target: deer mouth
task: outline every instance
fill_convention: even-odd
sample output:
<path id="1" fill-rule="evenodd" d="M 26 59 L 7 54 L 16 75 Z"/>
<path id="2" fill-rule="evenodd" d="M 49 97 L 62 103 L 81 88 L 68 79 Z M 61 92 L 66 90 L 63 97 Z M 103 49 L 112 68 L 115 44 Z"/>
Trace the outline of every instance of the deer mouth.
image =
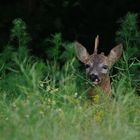
<path id="1" fill-rule="evenodd" d="M 94 85 L 98 85 L 100 82 L 101 81 L 98 75 L 93 74 L 92 73 L 89 77 L 91 81 L 92 81 Z"/>
<path id="2" fill-rule="evenodd" d="M 95 79 L 95 81 L 92 81 L 94 85 L 99 85 L 100 84 L 100 80 L 99 79 Z"/>

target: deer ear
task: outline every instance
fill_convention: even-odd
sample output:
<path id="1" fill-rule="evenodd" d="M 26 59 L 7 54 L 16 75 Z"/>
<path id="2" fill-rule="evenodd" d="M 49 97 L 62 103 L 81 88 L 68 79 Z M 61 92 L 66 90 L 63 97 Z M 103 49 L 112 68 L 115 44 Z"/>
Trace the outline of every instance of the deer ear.
<path id="1" fill-rule="evenodd" d="M 76 54 L 78 58 L 81 62 L 86 63 L 88 61 L 89 57 L 89 55 L 86 49 L 83 45 L 76 41 L 75 44 L 75 46 Z"/>
<path id="2" fill-rule="evenodd" d="M 108 56 L 109 65 L 110 67 L 114 64 L 115 64 L 116 61 L 121 57 L 123 50 L 123 46 L 124 45 L 120 44 L 116 46 L 110 51 L 110 52 Z"/>

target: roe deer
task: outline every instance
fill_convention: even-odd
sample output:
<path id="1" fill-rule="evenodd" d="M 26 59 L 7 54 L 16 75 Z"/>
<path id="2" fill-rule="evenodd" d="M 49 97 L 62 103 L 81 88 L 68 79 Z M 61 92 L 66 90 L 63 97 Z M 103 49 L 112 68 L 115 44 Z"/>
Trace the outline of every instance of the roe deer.
<path id="1" fill-rule="evenodd" d="M 109 95 L 111 94 L 111 86 L 109 74 L 109 71 L 113 65 L 121 56 L 123 51 L 123 47 L 122 44 L 120 44 L 114 47 L 110 52 L 108 56 L 105 56 L 103 52 L 100 54 L 98 54 L 99 36 L 97 35 L 96 39 L 95 37 L 95 42 L 94 51 L 92 55 L 89 55 L 89 54 L 86 49 L 83 45 L 76 41 L 75 44 L 76 53 L 78 58 L 81 62 L 85 64 L 86 70 L 86 72 L 88 76 L 93 83 L 93 85 L 95 85 L 100 88 L 103 92 Z M 96 93 L 90 93 L 90 95 L 94 95 Z M 93 92 L 93 91 L 94 90 L 90 91 Z"/>

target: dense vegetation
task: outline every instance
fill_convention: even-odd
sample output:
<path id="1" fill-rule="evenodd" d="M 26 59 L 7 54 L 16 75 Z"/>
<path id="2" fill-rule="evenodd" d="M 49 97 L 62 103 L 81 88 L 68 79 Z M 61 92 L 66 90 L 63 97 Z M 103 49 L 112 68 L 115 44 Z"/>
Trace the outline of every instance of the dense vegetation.
<path id="1" fill-rule="evenodd" d="M 140 99 L 138 95 L 140 88 L 140 61 L 137 59 L 139 55 L 140 49 L 138 48 L 140 44 L 139 37 L 140 39 L 140 33 L 137 26 L 137 15 L 129 13 L 125 18 L 120 21 L 121 25 L 119 30 L 116 34 L 116 41 L 123 42 L 124 48 L 123 58 L 115 65 L 114 69 L 116 72 L 112 77 L 112 89 L 113 97 L 111 98 L 105 96 L 101 91 L 91 100 L 87 98 L 86 94 L 90 85 L 90 81 L 87 80 L 84 72 L 82 71 L 79 63 L 75 57 L 74 48 L 74 44 L 69 42 L 64 42 L 59 32 L 44 41 L 42 46 L 47 57 L 45 60 L 31 55 L 30 50 L 27 46 L 31 36 L 26 31 L 26 23 L 20 19 L 13 20 L 13 26 L 11 30 L 10 40 L 4 48 L 3 52 L 0 55 L 0 134 L 1 140 L 14 140 L 18 139 L 23 140 L 78 140 L 89 140 L 93 139 L 104 140 L 140 140 Z"/>

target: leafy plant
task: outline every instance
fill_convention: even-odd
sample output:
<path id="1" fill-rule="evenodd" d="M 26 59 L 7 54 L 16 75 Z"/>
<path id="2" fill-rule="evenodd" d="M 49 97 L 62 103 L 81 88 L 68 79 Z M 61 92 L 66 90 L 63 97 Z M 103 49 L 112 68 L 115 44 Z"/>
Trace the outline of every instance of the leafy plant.
<path id="1" fill-rule="evenodd" d="M 138 88 L 140 84 L 140 73 L 139 68 L 140 70 L 140 64 L 138 59 L 139 53 L 140 49 L 139 51 L 140 42 L 139 40 L 140 36 L 140 32 L 138 28 L 138 16 L 137 14 L 129 13 L 126 16 L 119 21 L 121 25 L 119 31 L 116 32 L 116 40 L 117 42 L 121 42 L 123 43 L 124 53 L 123 51 L 123 56 L 121 60 L 118 64 L 117 69 L 118 67 L 119 75 L 121 75 L 117 77 L 121 78 L 119 77 L 125 77 L 125 79 L 126 85 L 136 87 Z"/>
<path id="2" fill-rule="evenodd" d="M 13 28 L 11 30 L 11 40 L 16 39 L 17 39 L 18 43 L 18 46 L 21 47 L 27 47 L 28 42 L 30 41 L 30 37 L 28 33 L 26 32 L 27 28 L 25 22 L 21 19 L 20 18 L 18 19 L 13 20 Z"/>
<path id="3" fill-rule="evenodd" d="M 117 140 L 125 140 L 132 139 L 139 140 L 140 135 L 139 131 L 140 127 L 140 105 L 139 107 L 140 99 L 135 94 L 136 92 L 133 86 L 131 86 L 132 79 L 131 68 L 140 63 L 138 59 L 137 63 L 132 61 L 128 61 L 128 57 L 126 57 L 125 52 L 122 60 L 116 66 L 119 72 L 113 80 L 113 94 L 115 94 L 117 98 L 108 98 L 105 94 L 100 93 L 94 97 L 93 101 L 87 100 L 86 95 L 88 88 L 87 86 L 88 80 L 82 76 L 77 67 L 74 51 L 74 43 L 63 42 L 61 36 L 53 37 L 47 42 L 45 43 L 47 47 L 46 51 L 50 48 L 49 52 L 51 55 L 48 60 L 44 62 L 38 58 L 30 56 L 28 49 L 26 47 L 28 40 L 22 40 L 21 37 L 25 35 L 25 30 L 20 29 L 21 25 L 19 28 L 24 35 L 13 32 L 13 36 L 17 42 L 21 41 L 18 45 L 18 47 L 13 45 L 8 44 L 0 55 L 0 67 L 1 65 L 0 78 L 0 135 L 3 140 L 19 139 L 28 140 L 32 139 L 37 140 L 41 139 L 42 140 L 61 140 L 65 139 L 70 140 L 76 139 L 77 140 L 92 140 L 90 139 L 106 140 L 110 139 Z"/>

